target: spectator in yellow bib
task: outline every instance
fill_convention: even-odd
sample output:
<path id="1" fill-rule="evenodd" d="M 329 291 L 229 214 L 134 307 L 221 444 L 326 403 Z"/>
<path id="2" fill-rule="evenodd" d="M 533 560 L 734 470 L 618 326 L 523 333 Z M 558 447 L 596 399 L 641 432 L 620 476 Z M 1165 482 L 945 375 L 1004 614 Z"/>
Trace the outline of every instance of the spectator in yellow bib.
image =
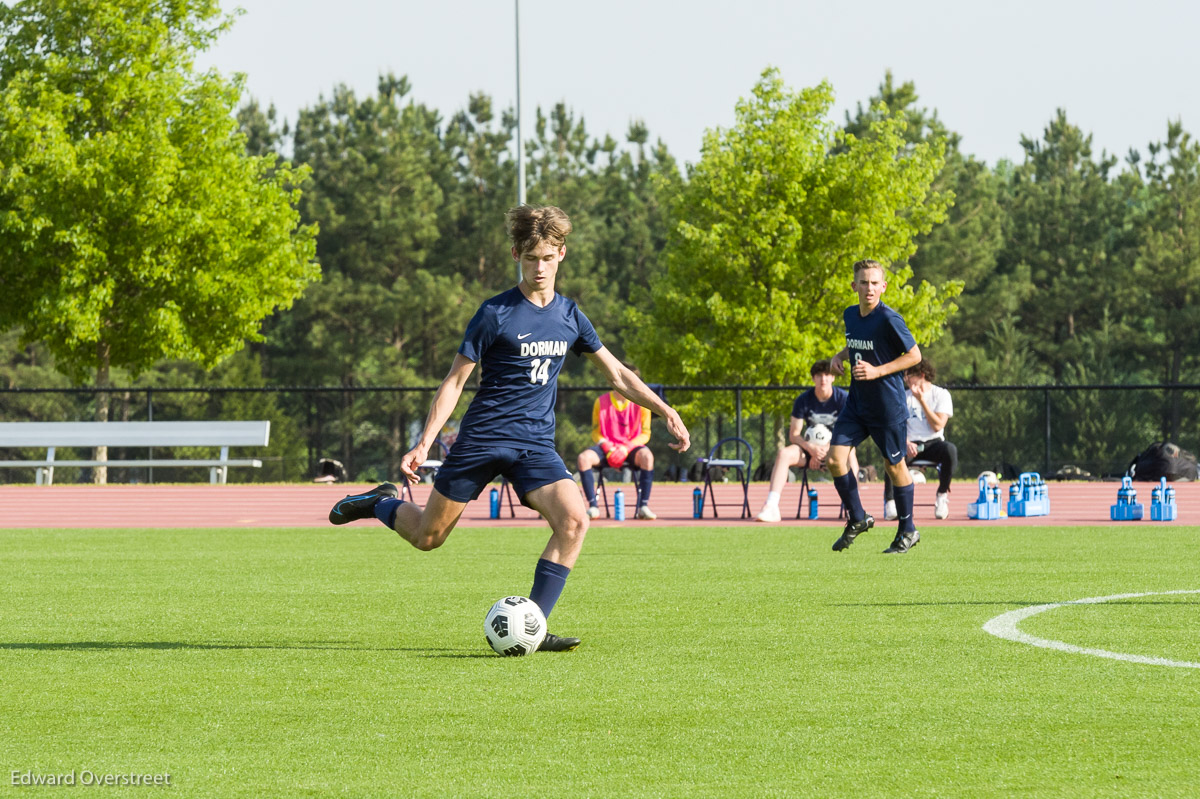
<path id="1" fill-rule="evenodd" d="M 656 519 L 656 514 L 647 506 L 653 481 L 654 457 L 649 447 L 651 414 L 649 409 L 636 404 L 613 390 L 598 397 L 593 406 L 593 427 L 592 436 L 596 444 L 580 453 L 577 460 L 582 486 L 588 505 L 587 516 L 594 519 L 600 514 L 596 494 L 594 468 L 608 466 L 617 470 L 627 465 L 637 469 L 639 503 L 635 518 L 646 520 Z M 633 369 L 634 374 L 639 374 L 638 370 Z"/>

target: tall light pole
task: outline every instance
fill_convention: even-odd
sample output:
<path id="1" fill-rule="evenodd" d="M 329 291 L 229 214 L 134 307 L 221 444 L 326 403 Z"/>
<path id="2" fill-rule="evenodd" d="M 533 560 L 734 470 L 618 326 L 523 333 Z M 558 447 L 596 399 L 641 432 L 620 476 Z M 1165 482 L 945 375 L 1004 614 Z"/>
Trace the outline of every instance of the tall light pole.
<path id="1" fill-rule="evenodd" d="M 525 170 L 525 162 L 522 131 L 521 81 L 520 40 L 519 7 L 519 0 L 514 0 L 515 15 L 516 95 L 516 117 L 517 123 L 516 130 L 517 152 L 517 206 L 524 205 L 526 201 Z M 522 280 L 521 266 L 518 261 L 516 270 L 518 283 Z"/>
<path id="2" fill-rule="evenodd" d="M 515 49 L 516 71 L 516 110 L 517 126 L 516 130 L 517 144 L 517 177 L 518 205 L 524 204 L 526 200 L 525 171 L 525 163 L 522 130 L 521 77 L 520 42 L 519 0 L 514 0 L 515 14 Z"/>

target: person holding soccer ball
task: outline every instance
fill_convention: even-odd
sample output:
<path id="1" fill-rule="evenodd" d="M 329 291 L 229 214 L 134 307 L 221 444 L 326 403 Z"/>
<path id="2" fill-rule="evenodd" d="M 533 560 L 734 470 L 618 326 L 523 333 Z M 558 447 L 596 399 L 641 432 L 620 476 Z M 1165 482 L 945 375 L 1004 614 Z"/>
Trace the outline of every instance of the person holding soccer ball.
<path id="1" fill-rule="evenodd" d="M 833 551 L 843 551 L 851 545 L 856 537 L 874 525 L 874 518 L 864 512 L 860 498 L 855 475 L 849 469 L 849 451 L 870 436 L 884 455 L 886 471 L 893 484 L 898 518 L 898 530 L 892 544 L 883 552 L 902 555 L 919 542 L 920 536 L 913 523 L 913 483 L 905 462 L 907 406 L 903 373 L 922 360 L 920 349 L 902 317 L 880 301 L 887 285 L 884 268 L 875 260 L 860 260 L 854 264 L 853 287 L 860 301 L 843 312 L 846 345 L 830 362 L 834 374 L 843 374 L 849 361 L 852 380 L 845 408 L 834 425 L 828 462 L 838 492 L 850 515 L 842 534 L 833 545 Z"/>
<path id="2" fill-rule="evenodd" d="M 565 240 L 572 228 L 568 216 L 560 208 L 522 205 L 509 211 L 506 218 L 512 256 L 519 263 L 522 277 L 517 286 L 485 301 L 472 318 L 448 374 L 436 392 L 418 444 L 402 457 L 401 470 L 411 484 L 419 482 L 417 471 L 458 402 L 468 379 L 477 364 L 481 366 L 480 385 L 461 422 L 459 436 L 438 471 L 430 498 L 425 508 L 399 499 L 397 487 L 389 482 L 337 502 L 328 515 L 334 525 L 374 516 L 420 551 L 441 547 L 466 508 L 496 476 L 504 475 L 513 485 L 522 503 L 540 513 L 551 526 L 551 537 L 537 563 L 529 596 L 548 619 L 582 548 L 589 521 L 584 502 L 566 466 L 555 450 L 555 407 L 557 380 L 568 351 L 587 356 L 621 395 L 662 415 L 676 441 L 668 445 L 682 452 L 689 448 L 689 433 L 680 416 L 602 345 L 591 323 L 575 303 L 555 292 L 556 275 L 566 252 Z M 539 651 L 569 651 L 578 646 L 581 640 L 547 633 Z"/>
<path id="3" fill-rule="evenodd" d="M 628 464 L 637 469 L 639 506 L 636 511 L 636 519 L 653 520 L 657 515 L 647 506 L 653 482 L 654 456 L 649 447 L 651 414 L 649 409 L 632 402 L 615 390 L 598 397 L 594 403 L 592 417 L 593 425 L 592 436 L 596 444 L 580 453 L 577 458 L 584 495 L 588 503 L 587 516 L 592 520 L 600 515 L 597 499 L 593 468 L 607 466 L 617 470 Z M 640 376 L 640 371 L 625 364 L 634 374 Z"/>
<path id="4" fill-rule="evenodd" d="M 795 398 L 791 415 L 788 438 L 791 443 L 779 450 L 771 474 L 767 499 L 756 518 L 759 522 L 778 522 L 782 519 L 778 501 L 792 467 L 825 469 L 829 448 L 829 439 L 822 434 L 831 429 L 846 403 L 848 395 L 846 390 L 833 385 L 834 379 L 828 358 L 814 363 L 810 371 L 814 386 Z M 850 470 L 857 475 L 858 465 L 855 451 L 850 450 Z"/>

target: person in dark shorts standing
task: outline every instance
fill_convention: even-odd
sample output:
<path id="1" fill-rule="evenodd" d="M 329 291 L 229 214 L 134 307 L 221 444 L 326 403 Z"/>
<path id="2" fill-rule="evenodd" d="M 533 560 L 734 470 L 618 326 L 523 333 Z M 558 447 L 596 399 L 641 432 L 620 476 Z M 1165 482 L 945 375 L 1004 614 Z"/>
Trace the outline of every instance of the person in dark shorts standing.
<path id="1" fill-rule="evenodd" d="M 892 543 L 884 552 L 890 554 L 904 554 L 921 540 L 912 520 L 913 492 L 912 479 L 905 463 L 907 409 L 903 376 L 905 371 L 921 361 L 920 349 L 902 317 L 880 301 L 887 286 L 884 268 L 874 260 L 860 260 L 854 264 L 854 287 L 860 302 L 844 311 L 846 346 L 830 360 L 834 374 L 843 374 L 849 361 L 852 380 L 846 405 L 834 425 L 828 462 L 835 485 L 849 515 L 844 531 L 833 545 L 834 551 L 843 551 L 851 545 L 856 537 L 874 525 L 874 519 L 863 510 L 855 476 L 848 467 L 849 451 L 870 436 L 885 457 L 885 468 L 893 484 L 898 517 L 898 530 Z"/>

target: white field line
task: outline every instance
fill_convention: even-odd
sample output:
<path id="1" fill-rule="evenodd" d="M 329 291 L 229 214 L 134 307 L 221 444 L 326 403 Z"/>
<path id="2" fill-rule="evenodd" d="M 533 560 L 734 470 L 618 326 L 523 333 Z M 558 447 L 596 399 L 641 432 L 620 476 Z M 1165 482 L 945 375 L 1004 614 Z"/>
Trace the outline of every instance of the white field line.
<path id="1" fill-rule="evenodd" d="M 1200 590 L 1179 590 L 1175 591 L 1133 593 L 1089 598 L 1027 607 L 1002 614 L 990 620 L 983 626 L 983 630 L 1000 638 L 1045 648 L 1142 664 L 1200 669 L 1200 663 L 1113 652 L 1101 649 L 1082 647 L 1059 641 L 1040 638 L 1021 632 L 1018 628 L 1018 624 L 1028 618 L 1043 612 L 1064 606 L 1094 604 L 1151 596 L 1190 594 L 1200 594 Z"/>

